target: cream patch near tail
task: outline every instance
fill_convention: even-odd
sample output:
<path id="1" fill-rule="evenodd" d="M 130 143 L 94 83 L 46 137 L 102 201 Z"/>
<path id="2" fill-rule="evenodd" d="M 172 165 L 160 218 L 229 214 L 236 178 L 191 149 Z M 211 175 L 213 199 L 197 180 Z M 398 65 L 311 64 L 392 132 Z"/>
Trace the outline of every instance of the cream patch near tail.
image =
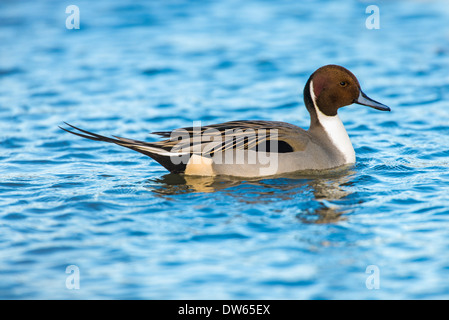
<path id="1" fill-rule="evenodd" d="M 214 176 L 215 174 L 214 170 L 213 169 L 213 160 L 210 158 L 203 157 L 199 155 L 193 154 L 189 160 L 189 161 L 186 166 L 185 173 L 186 175 L 207 176 Z"/>

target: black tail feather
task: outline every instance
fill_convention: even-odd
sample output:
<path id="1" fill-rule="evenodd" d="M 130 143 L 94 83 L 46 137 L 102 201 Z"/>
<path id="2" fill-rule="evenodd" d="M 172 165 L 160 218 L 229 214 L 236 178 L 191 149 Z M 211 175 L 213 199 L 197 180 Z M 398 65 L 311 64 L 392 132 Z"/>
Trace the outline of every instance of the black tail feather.
<path id="1" fill-rule="evenodd" d="M 158 149 L 160 149 L 163 154 L 168 152 L 154 144 L 146 142 L 115 136 L 112 138 L 104 136 L 79 128 L 68 123 L 64 122 L 67 125 L 74 129 L 80 131 L 78 132 L 68 130 L 60 126 L 58 127 L 61 129 L 72 134 L 85 138 L 96 141 L 101 141 L 116 144 L 133 150 L 143 154 L 150 157 L 156 161 L 168 170 L 173 173 L 183 173 L 187 165 L 182 163 L 176 164 L 173 163 L 170 156 L 165 154 L 163 155 L 147 150 L 143 150 L 138 147 L 152 147 Z"/>
<path id="2" fill-rule="evenodd" d="M 81 132 L 85 133 L 87 134 L 83 134 L 76 132 L 68 130 L 60 126 L 58 127 L 61 129 L 72 134 L 85 138 L 97 141 L 103 141 L 112 143 L 116 143 L 116 140 L 111 138 L 110 138 L 100 135 L 81 129 L 69 124 L 65 122 L 63 122 L 67 125 Z"/>

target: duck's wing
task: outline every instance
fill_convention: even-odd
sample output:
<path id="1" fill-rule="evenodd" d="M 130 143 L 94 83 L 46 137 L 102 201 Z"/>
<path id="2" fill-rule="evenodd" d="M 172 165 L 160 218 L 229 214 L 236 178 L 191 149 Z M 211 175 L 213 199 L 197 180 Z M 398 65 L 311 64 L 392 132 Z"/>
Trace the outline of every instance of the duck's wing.
<path id="1" fill-rule="evenodd" d="M 198 127 L 189 127 L 177 129 L 172 131 L 152 132 L 152 134 L 156 134 L 169 139 L 153 143 L 166 150 L 207 154 L 213 154 L 219 152 L 224 152 L 231 149 L 248 150 L 283 153 L 300 151 L 304 151 L 310 139 L 308 132 L 298 127 L 288 123 L 275 121 L 261 121 L 240 120 Z"/>
<path id="2" fill-rule="evenodd" d="M 199 127 L 190 127 L 182 128 L 171 131 L 152 132 L 167 139 L 156 142 L 147 142 L 114 136 L 111 138 L 87 131 L 66 123 L 66 124 L 77 131 L 73 131 L 60 127 L 65 131 L 81 137 L 97 141 L 102 141 L 116 144 L 137 151 L 150 157 L 159 163 L 172 173 L 184 173 L 189 158 L 193 154 L 210 157 L 217 153 L 232 150 L 249 150 L 282 153 L 304 151 L 310 139 L 308 132 L 296 126 L 284 122 L 268 121 L 255 121 L 241 120 Z M 187 161 L 172 160 L 184 157 Z"/>

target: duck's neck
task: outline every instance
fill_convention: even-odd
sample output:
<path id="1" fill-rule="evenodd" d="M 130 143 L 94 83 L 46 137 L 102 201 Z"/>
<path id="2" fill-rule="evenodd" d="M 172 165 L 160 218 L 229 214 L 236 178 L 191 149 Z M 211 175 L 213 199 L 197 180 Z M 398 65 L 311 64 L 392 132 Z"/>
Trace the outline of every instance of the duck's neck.
<path id="1" fill-rule="evenodd" d="M 343 124 L 338 115 L 334 116 L 326 116 L 317 109 L 317 115 L 319 123 L 327 134 L 328 138 L 334 146 L 343 156 L 346 164 L 355 163 L 355 152 L 349 137 L 345 128 Z"/>
<path id="2" fill-rule="evenodd" d="M 355 163 L 355 152 L 349 137 L 345 128 L 343 124 L 338 115 L 332 116 L 328 116 L 323 113 L 319 109 L 316 104 L 316 99 L 313 90 L 313 83 L 314 82 L 310 81 L 309 89 L 310 99 L 313 106 L 314 115 L 311 112 L 311 126 L 309 130 L 313 131 L 314 130 L 320 128 L 324 129 L 328 139 L 331 143 L 341 154 L 344 158 L 345 164 Z"/>

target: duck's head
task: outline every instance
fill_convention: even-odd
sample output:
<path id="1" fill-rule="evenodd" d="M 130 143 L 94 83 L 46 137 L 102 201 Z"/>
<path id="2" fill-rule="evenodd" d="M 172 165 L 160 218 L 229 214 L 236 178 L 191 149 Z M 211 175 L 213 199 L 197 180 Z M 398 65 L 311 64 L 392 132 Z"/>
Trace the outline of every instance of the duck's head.
<path id="1" fill-rule="evenodd" d="M 306 106 L 311 114 L 312 118 L 317 118 L 315 109 L 317 109 L 323 114 L 331 117 L 336 116 L 339 108 L 349 105 L 354 103 L 371 107 L 383 111 L 390 111 L 390 108 L 370 98 L 364 94 L 356 77 L 350 71 L 343 67 L 336 65 L 326 65 L 316 70 L 310 77 L 304 89 L 304 98 Z"/>

